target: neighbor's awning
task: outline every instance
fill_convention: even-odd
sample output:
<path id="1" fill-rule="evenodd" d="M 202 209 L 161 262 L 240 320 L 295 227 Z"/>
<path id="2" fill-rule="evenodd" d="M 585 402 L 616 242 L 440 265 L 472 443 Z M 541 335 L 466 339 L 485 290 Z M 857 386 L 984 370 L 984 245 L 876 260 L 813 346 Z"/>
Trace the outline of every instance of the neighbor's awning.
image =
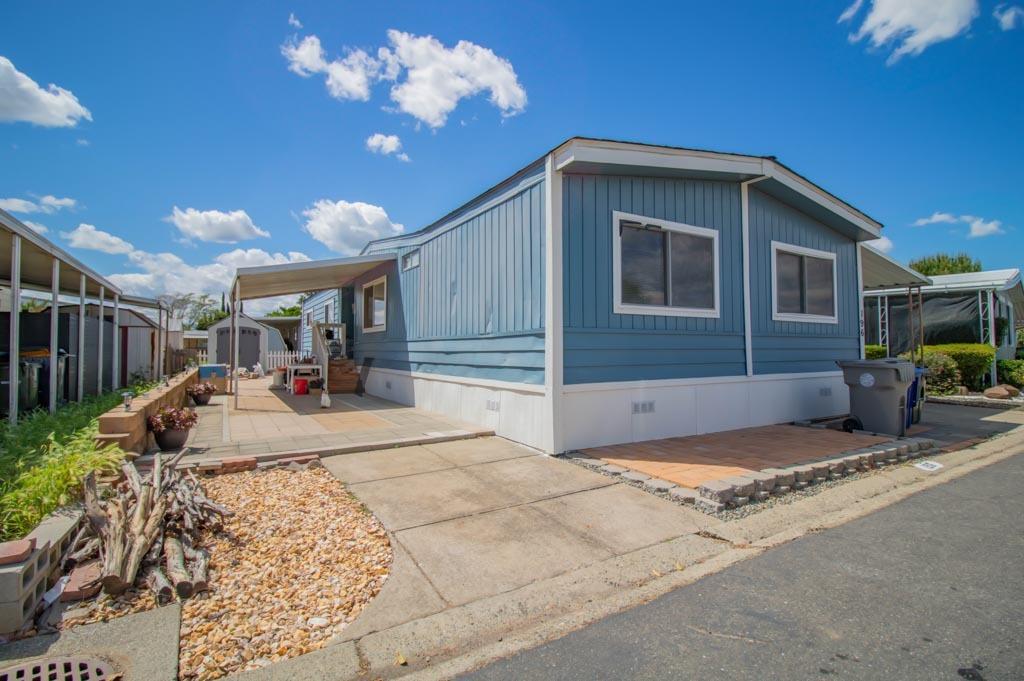
<path id="1" fill-rule="evenodd" d="M 929 278 L 901 264 L 869 246 L 861 244 L 862 286 L 864 291 L 925 286 L 932 282 Z"/>
<path id="2" fill-rule="evenodd" d="M 244 300 L 302 293 L 340 287 L 381 265 L 395 260 L 395 254 L 379 254 L 370 256 L 360 256 L 266 266 L 238 268 L 234 282 L 239 286 L 239 299 Z"/>

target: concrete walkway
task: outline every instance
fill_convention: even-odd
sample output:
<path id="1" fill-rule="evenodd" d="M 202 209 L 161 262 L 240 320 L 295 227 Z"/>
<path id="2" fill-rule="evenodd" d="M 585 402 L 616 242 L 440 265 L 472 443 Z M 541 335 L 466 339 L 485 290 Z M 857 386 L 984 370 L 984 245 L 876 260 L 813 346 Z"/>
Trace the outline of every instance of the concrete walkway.
<path id="1" fill-rule="evenodd" d="M 1018 525 L 1024 514 L 1024 456 L 1018 455 L 939 487 L 930 489 L 870 516 L 788 544 L 646 604 L 465 677 L 474 681 L 628 679 L 808 679 L 812 678 L 901 679 L 1024 679 L 1024 588 L 1024 537 Z"/>

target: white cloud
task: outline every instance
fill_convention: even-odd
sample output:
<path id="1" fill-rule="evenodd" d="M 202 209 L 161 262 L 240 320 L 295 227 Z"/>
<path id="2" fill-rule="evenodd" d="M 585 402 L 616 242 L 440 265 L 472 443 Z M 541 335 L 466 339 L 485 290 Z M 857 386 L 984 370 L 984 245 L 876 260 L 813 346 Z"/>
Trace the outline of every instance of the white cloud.
<path id="1" fill-rule="evenodd" d="M 303 28 L 302 22 L 298 19 L 294 13 L 290 13 L 288 19 L 288 24 L 293 27 L 299 29 Z"/>
<path id="2" fill-rule="evenodd" d="M 90 141 L 84 138 L 80 138 L 76 140 L 76 145 L 84 147 L 86 147 L 90 146 Z"/>
<path id="3" fill-rule="evenodd" d="M 1024 26 L 1024 8 L 1016 5 L 1009 6 L 1002 4 L 996 7 L 993 11 L 993 16 L 998 23 L 1002 31 L 1009 31 L 1019 26 Z"/>
<path id="4" fill-rule="evenodd" d="M 402 233 L 404 229 L 403 225 L 392 222 L 383 208 L 362 202 L 350 202 L 342 200 L 335 202 L 324 199 L 316 202 L 302 213 L 307 219 L 303 229 L 315 240 L 327 246 L 330 250 L 345 255 L 356 255 L 371 240 L 392 236 Z"/>
<path id="5" fill-rule="evenodd" d="M 200 211 L 193 208 L 187 208 L 183 211 L 174 205 L 171 215 L 163 219 L 176 226 L 187 240 L 196 239 L 207 242 L 232 243 L 258 237 L 270 237 L 269 233 L 255 225 L 250 217 L 244 210 L 225 212 L 214 210 Z"/>
<path id="6" fill-rule="evenodd" d="M 300 252 L 270 253 L 261 249 L 236 249 L 219 255 L 211 262 L 200 265 L 190 265 L 173 253 L 152 253 L 141 251 L 131 252 L 129 262 L 141 271 L 113 274 L 109 278 L 128 293 L 150 297 L 155 297 L 163 294 L 206 293 L 216 297 L 228 289 L 238 267 L 258 266 L 309 261 L 309 257 Z M 249 314 L 262 314 L 282 304 L 293 304 L 298 296 L 284 296 L 245 302 L 245 311 Z"/>
<path id="7" fill-rule="evenodd" d="M 526 92 L 519 82 L 513 67 L 509 61 L 498 56 L 491 50 L 468 41 L 460 41 L 452 48 L 447 48 L 432 36 L 417 36 L 392 29 L 387 32 L 392 48 L 382 48 L 377 54 L 385 65 L 383 78 L 397 81 L 401 67 L 406 69 L 405 80 L 394 85 L 391 90 L 391 98 L 402 111 L 411 115 L 433 128 L 442 127 L 461 99 L 486 91 L 490 93 L 489 102 L 501 110 L 503 116 L 511 116 L 523 111 L 527 102 Z"/>
<path id="8" fill-rule="evenodd" d="M 40 234 L 46 234 L 49 230 L 46 226 L 36 222 L 26 220 L 22 222 L 24 224 L 36 232 Z"/>
<path id="9" fill-rule="evenodd" d="M 63 209 L 73 209 L 77 204 L 76 200 L 68 197 L 60 198 L 50 195 L 46 195 L 38 198 L 35 202 L 26 199 L 12 198 L 0 199 L 0 208 L 10 212 L 27 213 L 42 213 L 51 214 Z"/>
<path id="10" fill-rule="evenodd" d="M 379 48 L 375 59 L 361 49 L 350 50 L 345 58 L 328 61 L 318 36 L 310 35 L 297 42 L 293 39 L 282 45 L 281 51 L 288 61 L 290 70 L 303 77 L 325 73 L 328 91 L 334 98 L 365 101 L 370 98 L 370 86 L 376 79 L 394 82 L 389 94 L 399 110 L 434 128 L 442 127 L 461 99 L 488 92 L 490 102 L 506 117 L 518 114 L 526 108 L 527 96 L 511 63 L 487 48 L 464 40 L 449 48 L 432 36 L 417 36 L 393 29 L 388 31 L 389 46 Z"/>
<path id="11" fill-rule="evenodd" d="M 0 200 L 0 209 L 10 212 L 25 213 L 30 213 L 39 212 L 40 208 L 34 202 L 18 198 L 5 198 Z"/>
<path id="12" fill-rule="evenodd" d="M 865 244 L 882 253 L 889 254 L 892 250 L 894 245 L 891 239 L 885 236 L 882 236 L 877 239 L 866 241 Z"/>
<path id="13" fill-rule="evenodd" d="M 0 55 L 0 122 L 26 122 L 46 127 L 74 127 L 80 119 L 92 120 L 90 111 L 82 106 L 72 92 L 51 84 L 44 90 L 37 83 L 25 74 L 17 70 L 11 61 Z"/>
<path id="14" fill-rule="evenodd" d="M 134 246 L 126 240 L 104 231 L 98 229 L 93 225 L 82 223 L 76 228 L 70 232 L 61 231 L 60 235 L 73 247 L 83 249 L 94 250 L 110 254 L 131 254 L 134 250 Z"/>
<path id="15" fill-rule="evenodd" d="M 851 42 L 857 42 L 867 37 L 872 48 L 894 47 L 886 63 L 893 64 L 906 55 L 916 56 L 932 45 L 955 37 L 965 32 L 978 14 L 978 0 L 872 0 L 871 8 L 857 31 L 850 35 Z M 840 15 L 840 21 L 851 20 L 860 10 L 863 0 L 857 0 Z"/>
<path id="16" fill-rule="evenodd" d="M 958 221 L 957 217 L 949 213 L 936 211 L 930 217 L 917 219 L 913 224 L 915 226 L 924 226 L 939 223 L 955 223 Z"/>
<path id="17" fill-rule="evenodd" d="M 962 215 L 960 219 L 969 225 L 969 229 L 968 238 L 977 238 L 1000 234 L 1004 233 L 1001 221 L 997 220 L 991 220 L 987 221 L 980 217 L 969 215 Z"/>
<path id="18" fill-rule="evenodd" d="M 379 71 L 379 63 L 362 50 L 351 50 L 344 59 L 326 60 L 319 38 L 315 35 L 304 38 L 301 42 L 288 41 L 280 50 L 289 62 L 289 70 L 303 77 L 308 77 L 317 73 L 326 74 L 326 84 L 329 94 L 336 99 L 367 101 L 370 95 L 370 84 Z"/>
<path id="19" fill-rule="evenodd" d="M 1004 233 L 1001 220 L 986 220 L 980 217 L 965 214 L 958 216 L 945 212 L 935 212 L 929 217 L 916 220 L 912 225 L 921 226 L 940 223 L 951 224 L 964 224 L 969 225 L 968 238 L 976 238 L 1000 234 Z"/>
<path id="20" fill-rule="evenodd" d="M 385 135 L 381 133 L 376 133 L 367 138 L 366 143 L 366 148 L 372 152 L 384 155 L 395 154 L 398 159 L 406 162 L 411 161 L 407 154 L 401 151 L 402 145 L 400 138 L 396 135 Z"/>

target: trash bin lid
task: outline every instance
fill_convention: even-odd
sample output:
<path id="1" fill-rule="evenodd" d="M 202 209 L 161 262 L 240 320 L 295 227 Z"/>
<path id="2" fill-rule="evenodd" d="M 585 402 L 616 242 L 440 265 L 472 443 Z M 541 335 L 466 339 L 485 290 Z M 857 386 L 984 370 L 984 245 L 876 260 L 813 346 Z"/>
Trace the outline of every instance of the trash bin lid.
<path id="1" fill-rule="evenodd" d="M 845 369 L 876 370 L 881 370 L 890 369 L 898 372 L 900 381 L 905 382 L 910 382 L 914 380 L 915 374 L 915 366 L 911 361 L 891 358 L 884 359 L 862 360 L 841 360 L 836 362 L 839 367 Z"/>

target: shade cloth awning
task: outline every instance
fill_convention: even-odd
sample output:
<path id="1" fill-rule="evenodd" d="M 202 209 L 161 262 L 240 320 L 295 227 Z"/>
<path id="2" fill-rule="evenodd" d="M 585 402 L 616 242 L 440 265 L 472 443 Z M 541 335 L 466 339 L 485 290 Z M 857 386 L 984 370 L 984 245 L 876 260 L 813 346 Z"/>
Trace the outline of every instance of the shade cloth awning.
<path id="1" fill-rule="evenodd" d="M 239 288 L 239 300 L 244 300 L 302 293 L 340 287 L 381 265 L 395 261 L 395 254 L 378 254 L 370 256 L 359 256 L 265 266 L 238 268 L 234 282 Z"/>
<path id="2" fill-rule="evenodd" d="M 932 282 L 929 278 L 901 264 L 869 246 L 861 244 L 862 286 L 864 291 L 925 286 Z"/>

